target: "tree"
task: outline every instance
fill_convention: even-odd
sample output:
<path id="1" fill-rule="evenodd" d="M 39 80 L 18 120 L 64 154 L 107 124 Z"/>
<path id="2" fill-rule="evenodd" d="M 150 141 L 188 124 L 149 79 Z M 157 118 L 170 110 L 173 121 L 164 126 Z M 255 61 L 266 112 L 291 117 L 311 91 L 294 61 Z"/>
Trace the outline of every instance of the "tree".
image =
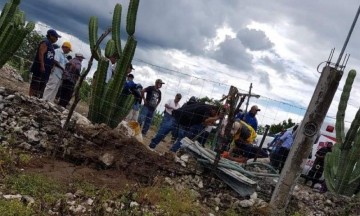
<path id="1" fill-rule="evenodd" d="M 218 100 L 212 99 L 214 98 L 210 98 L 206 96 L 202 98 L 198 98 L 197 101 L 202 103 L 206 103 L 214 105 L 218 107 L 221 107 L 222 103 Z"/>
<path id="2" fill-rule="evenodd" d="M 295 122 L 294 124 L 291 118 L 290 118 L 286 121 L 287 120 L 283 120 L 283 122 L 276 124 L 272 124 L 269 131 L 270 134 L 275 134 L 280 132 L 284 129 L 290 128 L 291 127 L 295 125 Z"/>
<path id="3" fill-rule="evenodd" d="M 86 78 L 86 80 L 85 80 L 80 88 L 80 96 L 81 100 L 86 101 L 84 102 L 88 102 L 90 97 L 92 86 L 92 78 Z"/>
<path id="4" fill-rule="evenodd" d="M 263 135 L 265 131 L 265 127 L 263 125 L 259 125 L 257 131 L 256 130 L 257 134 L 262 135 Z"/>
<path id="5" fill-rule="evenodd" d="M 17 68 L 21 67 L 20 66 L 20 63 L 19 58 L 23 58 L 24 60 L 24 70 L 28 70 L 29 69 L 36 54 L 37 49 L 39 44 L 45 37 L 38 32 L 34 30 L 28 34 L 25 38 L 17 51 L 14 56 L 10 59 L 9 63 L 13 66 Z"/>

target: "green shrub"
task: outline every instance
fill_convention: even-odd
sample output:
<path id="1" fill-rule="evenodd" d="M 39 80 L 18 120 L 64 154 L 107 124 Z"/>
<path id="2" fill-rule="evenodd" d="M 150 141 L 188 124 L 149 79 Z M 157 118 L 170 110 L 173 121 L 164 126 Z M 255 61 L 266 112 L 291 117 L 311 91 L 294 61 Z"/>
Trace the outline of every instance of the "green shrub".
<path id="1" fill-rule="evenodd" d="M 7 176 L 5 179 L 5 184 L 7 189 L 11 190 L 12 193 L 18 193 L 24 195 L 29 195 L 33 197 L 38 198 L 50 204 L 55 202 L 59 199 L 63 197 L 64 191 L 63 187 L 59 183 L 55 181 L 40 175 L 32 174 L 20 174 L 18 175 Z"/>
<path id="2" fill-rule="evenodd" d="M 186 189 L 180 191 L 176 191 L 175 189 L 168 187 L 161 187 L 153 186 L 155 187 L 142 188 L 138 193 L 137 201 L 141 203 L 146 202 L 144 203 L 149 203 L 156 206 L 166 214 L 163 215 L 202 215 L 202 208 L 196 204 L 196 198 L 190 190 Z"/>
<path id="3" fill-rule="evenodd" d="M 0 212 L 2 216 L 27 216 L 34 215 L 34 214 L 33 210 L 29 207 L 26 206 L 21 202 L 17 200 L 1 200 L 0 198 Z"/>
<path id="4" fill-rule="evenodd" d="M 92 83 L 92 78 L 87 78 L 82 84 L 80 90 L 80 96 L 81 100 L 85 102 L 89 102 L 90 97 L 91 93 Z"/>

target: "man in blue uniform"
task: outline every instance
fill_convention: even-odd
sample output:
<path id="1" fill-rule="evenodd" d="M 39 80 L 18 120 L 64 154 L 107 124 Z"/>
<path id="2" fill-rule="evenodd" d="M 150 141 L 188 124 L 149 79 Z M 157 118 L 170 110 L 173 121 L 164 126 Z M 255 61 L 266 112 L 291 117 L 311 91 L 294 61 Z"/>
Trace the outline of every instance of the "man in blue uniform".
<path id="1" fill-rule="evenodd" d="M 254 130 L 257 131 L 258 123 L 256 117 L 257 112 L 260 111 L 260 110 L 257 105 L 253 105 L 255 106 L 252 106 L 249 112 L 245 113 L 239 113 L 235 118 L 235 119 L 239 119 L 243 121 L 253 127 Z"/>
<path id="2" fill-rule="evenodd" d="M 30 70 L 32 73 L 32 79 L 30 85 L 29 96 L 35 96 L 41 98 L 42 96 L 48 80 L 52 69 L 54 65 L 54 59 L 55 53 L 53 45 L 61 36 L 53 29 L 49 29 L 47 32 L 46 39 L 40 42 L 37 52 Z"/>

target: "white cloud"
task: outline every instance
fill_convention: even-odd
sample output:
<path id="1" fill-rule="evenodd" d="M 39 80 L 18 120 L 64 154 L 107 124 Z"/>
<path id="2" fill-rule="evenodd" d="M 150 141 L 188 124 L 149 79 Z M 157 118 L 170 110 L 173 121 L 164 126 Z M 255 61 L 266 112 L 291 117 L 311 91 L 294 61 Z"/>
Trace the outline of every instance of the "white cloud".
<path id="1" fill-rule="evenodd" d="M 314 1 L 306 0 L 301 2 L 282 0 L 261 2 L 246 0 L 224 2 L 213 0 L 183 1 L 167 0 L 154 0 L 150 1 L 141 1 L 138 14 L 136 35 L 138 40 L 138 46 L 135 56 L 135 79 L 147 86 L 159 77 L 166 80 L 163 90 L 165 97 L 171 98 L 178 92 L 184 92 L 184 99 L 192 94 L 216 97 L 228 91 L 229 85 L 234 85 L 243 91 L 248 91 L 249 85 L 253 83 L 253 92 L 262 95 L 262 99 L 255 101 L 265 108 L 260 117 L 276 123 L 293 114 L 299 115 L 301 109 L 295 107 L 305 107 L 309 102 L 320 74 L 315 71 L 318 64 L 327 59 L 331 48 L 337 47 L 333 61 L 336 61 L 359 3 L 354 0 L 349 0 L 345 3 L 338 1 Z M 38 21 L 54 28 L 64 35 L 63 39 L 73 42 L 74 50 L 82 52 L 89 58 L 90 52 L 87 43 L 87 24 L 90 16 L 94 15 L 99 17 L 99 33 L 110 25 L 112 8 L 115 2 L 106 0 L 89 3 L 83 0 L 76 1 L 64 0 L 60 3 L 52 1 L 38 0 L 37 5 L 30 1 L 23 1 L 21 7 L 26 13 L 30 20 Z M 356 26 L 347 50 L 352 54 L 347 69 L 357 68 L 360 63 L 360 55 L 357 51 L 360 41 L 356 40 L 360 33 Z M 346 120 L 350 122 L 360 104 L 357 99 L 360 95 L 360 80 L 356 78 L 352 93 Z M 337 91 L 333 104 L 328 114 L 334 116 L 341 91 Z M 128 1 L 120 0 L 123 6 L 123 20 L 125 20 Z M 122 39 L 126 38 L 123 21 L 122 30 Z M 282 102 L 290 103 L 295 106 L 283 106 Z M 340 84 L 341 89 L 346 76 L 346 72 Z M 6 0 L 0 0 L 1 6 Z M 62 14 L 60 18 L 53 14 Z M 39 8 L 40 3 L 43 7 Z"/>

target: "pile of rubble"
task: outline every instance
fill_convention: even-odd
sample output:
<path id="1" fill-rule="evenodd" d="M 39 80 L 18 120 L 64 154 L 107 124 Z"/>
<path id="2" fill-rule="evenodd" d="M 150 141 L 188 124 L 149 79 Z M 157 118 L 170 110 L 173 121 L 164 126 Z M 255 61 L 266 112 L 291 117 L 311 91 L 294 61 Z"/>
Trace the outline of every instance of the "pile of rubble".
<path id="1" fill-rule="evenodd" d="M 50 150 L 55 148 L 55 144 L 63 143 L 61 145 L 66 145 L 69 137 L 77 137 L 76 133 L 72 136 L 66 134 L 62 137 L 60 137 L 61 125 L 65 120 L 67 116 L 67 110 L 52 103 L 49 103 L 34 97 L 28 97 L 1 87 L 0 88 L 0 132 L 1 130 L 0 139 L 1 143 L 4 147 L 10 144 L 29 150 L 34 151 L 42 149 Z M 76 113 L 72 120 L 77 122 L 80 125 L 90 125 L 90 123 L 87 119 Z M 65 146 L 56 146 L 64 148 Z"/>
<path id="2" fill-rule="evenodd" d="M 14 79 L 18 81 L 22 82 L 24 81 L 21 75 L 12 67 L 8 65 L 4 65 L 1 69 L 1 75 L 4 77 L 11 78 L 9 79 Z"/>

